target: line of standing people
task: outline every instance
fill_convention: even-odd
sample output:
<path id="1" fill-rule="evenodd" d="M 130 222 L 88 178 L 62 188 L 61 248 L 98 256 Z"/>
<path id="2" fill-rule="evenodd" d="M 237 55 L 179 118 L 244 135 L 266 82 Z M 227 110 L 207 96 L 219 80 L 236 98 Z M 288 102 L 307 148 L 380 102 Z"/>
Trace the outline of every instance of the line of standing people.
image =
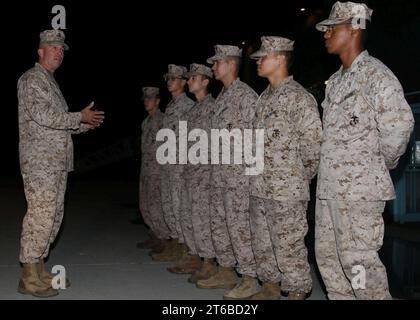
<path id="1" fill-rule="evenodd" d="M 318 173 L 315 257 L 330 299 L 390 299 L 386 271 L 378 256 L 383 238 L 383 213 L 385 201 L 396 197 L 388 170 L 395 168 L 401 155 L 405 152 L 414 122 L 411 110 L 405 99 L 400 83 L 388 68 L 364 49 L 366 35 L 372 12 L 365 4 L 336 2 L 328 19 L 317 24 L 317 29 L 324 32 L 328 53 L 339 55 L 343 67 L 328 80 L 323 108 L 323 125 L 320 118 L 316 99 L 288 74 L 293 61 L 293 41 L 282 37 L 262 36 L 260 49 L 250 56 L 257 61 L 259 76 L 268 79 L 269 85 L 259 97 L 252 88 L 238 78 L 242 52 L 239 47 L 227 45 L 215 45 L 215 55 L 207 60 L 213 70 L 204 65 L 192 64 L 188 73 L 185 67 L 170 64 L 165 78 L 172 98 L 163 116 L 158 112 L 162 128 L 170 128 L 177 134 L 179 121 L 187 121 L 189 130 L 202 129 L 210 134 L 210 129 L 264 129 L 264 172 L 255 176 L 245 176 L 246 163 L 223 165 L 180 164 L 161 166 L 161 209 L 144 220 L 155 214 L 161 217 L 157 220 L 166 222 L 164 230 L 151 227 L 155 238 L 145 245 L 151 248 L 153 260 L 176 262 L 167 271 L 192 275 L 188 280 L 201 289 L 228 288 L 223 299 L 280 299 L 283 290 L 291 300 L 303 300 L 312 289 L 312 282 L 304 239 L 308 230 L 306 215 L 309 198 L 309 183 Z M 216 100 L 207 92 L 212 76 L 224 85 Z M 364 286 L 353 286 L 354 268 L 362 265 L 365 272 Z M 155 101 L 156 111 L 159 106 L 159 88 L 144 88 L 145 98 Z M 139 201 L 149 201 L 160 192 L 144 187 Z M 156 155 L 157 142 L 151 140 L 150 158 Z M 196 99 L 195 104 L 184 92 L 186 84 Z M 150 132 L 145 127 L 154 118 L 152 114 L 143 123 L 144 135 Z M 232 149 L 231 160 L 236 157 Z M 157 175 L 153 183 L 157 185 Z"/>

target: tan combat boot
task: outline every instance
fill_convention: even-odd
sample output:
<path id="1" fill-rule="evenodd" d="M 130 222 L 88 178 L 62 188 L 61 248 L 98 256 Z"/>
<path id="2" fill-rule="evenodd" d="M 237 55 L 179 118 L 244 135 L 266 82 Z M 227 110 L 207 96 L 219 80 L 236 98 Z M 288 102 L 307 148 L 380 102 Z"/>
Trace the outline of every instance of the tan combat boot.
<path id="1" fill-rule="evenodd" d="M 52 289 L 50 285 L 46 284 L 40 280 L 37 270 L 37 265 L 34 263 L 24 263 L 21 278 L 19 282 L 18 288 L 18 292 L 22 294 L 30 294 L 36 297 L 45 298 L 52 297 L 58 295 L 58 290 Z"/>
<path id="2" fill-rule="evenodd" d="M 228 291 L 224 294 L 223 299 L 228 300 L 241 300 L 248 299 L 259 291 L 259 287 L 258 282 L 256 278 L 245 275 L 243 275 L 241 280 L 239 284 L 234 288 L 232 290 Z"/>
<path id="3" fill-rule="evenodd" d="M 177 262 L 181 262 L 186 259 L 188 258 L 188 249 L 186 245 L 182 243 L 183 244 L 179 243 L 178 244 L 176 248 L 176 253 L 175 253 L 177 256 Z"/>
<path id="4" fill-rule="evenodd" d="M 187 262 L 188 262 L 188 250 L 186 246 L 184 244 L 178 243 L 175 247 L 173 251 L 173 256 L 174 254 L 175 258 L 173 261 L 175 262 L 175 265 L 172 267 L 183 264 Z"/>
<path id="5" fill-rule="evenodd" d="M 233 267 L 225 267 L 219 266 L 218 271 L 214 275 L 209 278 L 205 280 L 199 280 L 196 285 L 198 288 L 205 289 L 231 289 L 235 287 L 236 283 L 236 275 Z"/>
<path id="6" fill-rule="evenodd" d="M 158 239 L 154 245 L 149 249 L 151 249 L 151 253 L 162 253 L 165 248 L 165 245 L 169 240 Z"/>
<path id="7" fill-rule="evenodd" d="M 153 251 L 150 255 L 154 261 L 165 262 L 170 262 L 175 261 L 177 260 L 179 255 L 178 252 L 178 246 L 177 239 L 172 239 L 167 242 L 166 242 L 164 250 L 160 253 L 153 253 Z"/>
<path id="8" fill-rule="evenodd" d="M 44 260 L 42 257 L 39 261 L 39 262 L 37 265 L 37 270 L 40 280 L 47 285 L 52 286 L 52 281 L 54 277 L 55 276 L 45 270 L 45 265 Z M 68 278 L 66 276 L 66 288 L 69 288 L 71 284 Z"/>
<path id="9" fill-rule="evenodd" d="M 189 277 L 188 282 L 192 283 L 196 283 L 200 280 L 206 280 L 208 279 L 215 274 L 216 274 L 217 270 L 216 266 L 213 260 L 214 259 L 205 258 L 200 269 L 195 272 Z"/>
<path id="10" fill-rule="evenodd" d="M 306 298 L 306 293 L 301 291 L 291 291 L 288 296 L 288 300 L 305 300 Z"/>
<path id="11" fill-rule="evenodd" d="M 181 274 L 192 274 L 196 271 L 199 270 L 202 264 L 201 259 L 198 255 L 192 255 L 186 254 L 183 259 L 179 260 L 177 264 L 175 266 L 167 268 L 168 271 L 172 273 Z"/>
<path id="12" fill-rule="evenodd" d="M 281 289 L 278 283 L 276 283 L 264 282 L 262 286 L 262 290 L 251 297 L 251 300 L 280 300 L 281 298 Z"/>

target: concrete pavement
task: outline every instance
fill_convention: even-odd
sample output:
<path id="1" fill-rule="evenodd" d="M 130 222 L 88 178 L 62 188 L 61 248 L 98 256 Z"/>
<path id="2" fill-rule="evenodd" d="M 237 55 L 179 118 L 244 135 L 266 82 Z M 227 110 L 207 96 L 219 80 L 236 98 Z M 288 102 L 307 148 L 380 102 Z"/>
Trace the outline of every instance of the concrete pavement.
<path id="1" fill-rule="evenodd" d="M 170 263 L 160 263 L 152 261 L 146 250 L 135 249 L 136 242 L 147 239 L 147 229 L 141 225 L 134 225 L 129 222 L 137 215 L 137 179 L 128 179 L 124 176 L 115 175 L 111 178 L 104 178 L 100 176 L 71 177 L 68 184 L 64 224 L 58 240 L 50 255 L 47 266 L 50 270 L 55 265 L 63 265 L 72 284 L 69 289 L 61 291 L 59 296 L 51 299 L 130 299 L 153 300 L 221 300 L 224 290 L 202 290 L 187 282 L 188 275 L 175 275 L 165 271 Z M 22 219 L 25 213 L 26 205 L 20 178 L 2 179 L 0 187 L 0 253 L 0 299 L 37 299 L 16 292 L 20 272 L 20 266 L 18 262 L 19 241 Z M 314 289 L 310 298 L 314 300 L 326 299 L 314 272 Z"/>

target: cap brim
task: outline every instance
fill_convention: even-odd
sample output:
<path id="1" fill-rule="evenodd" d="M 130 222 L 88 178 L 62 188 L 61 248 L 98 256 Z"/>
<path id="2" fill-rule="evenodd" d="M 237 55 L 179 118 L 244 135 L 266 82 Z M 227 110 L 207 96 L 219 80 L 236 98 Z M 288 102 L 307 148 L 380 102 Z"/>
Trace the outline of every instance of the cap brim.
<path id="1" fill-rule="evenodd" d="M 221 58 L 223 57 L 219 56 L 216 55 L 212 57 L 207 59 L 206 62 L 209 64 L 214 64 L 215 61 L 223 59 Z"/>
<path id="2" fill-rule="evenodd" d="M 316 24 L 316 28 L 317 30 L 322 32 L 326 32 L 329 26 L 336 25 L 345 22 L 349 20 L 348 18 L 344 19 L 327 19 Z"/>
<path id="3" fill-rule="evenodd" d="M 184 76 L 180 76 L 182 77 L 173 75 L 167 74 L 166 73 L 163 77 L 166 82 L 167 80 L 167 78 L 173 78 L 184 79 L 182 80 L 188 79 Z"/>
<path id="4" fill-rule="evenodd" d="M 259 50 L 254 53 L 250 55 L 250 58 L 256 60 L 260 59 L 260 58 L 268 55 L 268 52 L 264 50 Z"/>
<path id="5" fill-rule="evenodd" d="M 188 72 L 186 75 L 187 78 L 191 78 L 190 77 L 198 75 L 198 73 L 192 72 Z"/>
<path id="6" fill-rule="evenodd" d="M 146 96 L 142 96 L 141 100 L 144 101 L 145 99 L 158 98 L 159 98 L 159 95 L 151 95 L 153 96 L 148 95 Z"/>
<path id="7" fill-rule="evenodd" d="M 204 76 L 210 78 L 214 77 L 212 76 L 214 75 L 208 76 L 210 75 L 194 72 L 188 72 L 186 76 L 187 78 L 191 78 L 190 77 L 199 75 Z"/>
<path id="8" fill-rule="evenodd" d="M 46 42 L 42 42 L 41 41 L 40 46 L 43 44 L 50 45 L 63 45 L 63 47 L 65 51 L 69 50 L 69 46 L 66 43 L 53 41 L 49 42 L 45 41 Z"/>
<path id="9" fill-rule="evenodd" d="M 231 57 L 242 58 L 242 56 L 232 55 L 226 55 L 220 56 L 216 55 L 212 57 L 207 59 L 206 62 L 209 64 L 214 64 L 215 61 L 221 60 Z"/>
<path id="10" fill-rule="evenodd" d="M 195 72 L 189 72 L 186 74 L 186 78 L 188 79 L 193 76 L 197 76 L 199 75 L 204 76 L 208 76 L 206 75 Z"/>

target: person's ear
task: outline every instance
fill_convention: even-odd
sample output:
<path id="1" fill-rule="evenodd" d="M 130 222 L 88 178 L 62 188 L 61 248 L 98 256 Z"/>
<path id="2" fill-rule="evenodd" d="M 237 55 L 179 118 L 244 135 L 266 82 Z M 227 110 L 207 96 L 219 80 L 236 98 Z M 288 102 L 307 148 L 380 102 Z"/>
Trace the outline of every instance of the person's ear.
<path id="1" fill-rule="evenodd" d="M 351 27 L 351 36 L 353 37 L 357 37 L 361 36 L 361 32 L 362 32 L 360 28 L 361 27 L 357 28 Z"/>
<path id="2" fill-rule="evenodd" d="M 284 54 L 280 54 L 277 56 L 278 60 L 280 66 L 283 66 L 287 64 L 286 57 Z"/>
<path id="3" fill-rule="evenodd" d="M 235 68 L 236 68 L 236 64 L 234 60 L 233 59 L 229 59 L 228 62 L 229 66 L 231 70 Z"/>
<path id="4" fill-rule="evenodd" d="M 44 56 L 45 52 L 44 48 L 38 48 L 37 52 L 40 59 L 42 59 Z"/>

